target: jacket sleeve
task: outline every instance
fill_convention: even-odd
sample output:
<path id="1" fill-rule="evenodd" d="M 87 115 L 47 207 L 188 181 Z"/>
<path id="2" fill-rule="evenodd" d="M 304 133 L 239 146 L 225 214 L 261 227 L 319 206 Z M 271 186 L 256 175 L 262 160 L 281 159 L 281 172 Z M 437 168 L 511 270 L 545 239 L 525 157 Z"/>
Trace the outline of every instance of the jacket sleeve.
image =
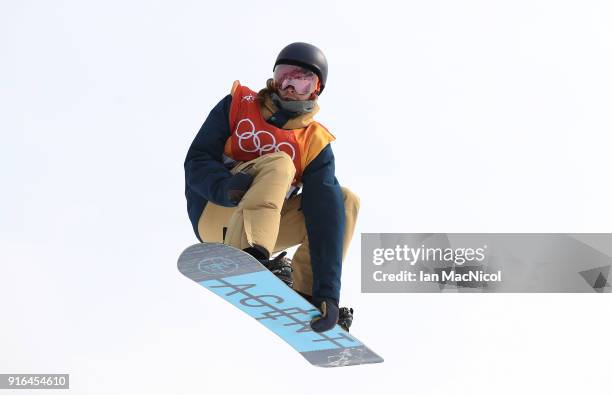
<path id="1" fill-rule="evenodd" d="M 216 204 L 227 207 L 237 206 L 228 197 L 228 183 L 233 174 L 224 166 L 222 157 L 226 140 L 230 137 L 229 114 L 232 96 L 228 95 L 213 108 L 190 146 L 184 164 L 186 182 L 190 188 L 203 198 Z"/>
<path id="2" fill-rule="evenodd" d="M 302 207 L 308 236 L 313 274 L 313 283 L 312 296 L 322 298 L 331 298 L 338 302 L 340 293 L 343 240 L 345 225 L 345 214 L 342 190 L 335 176 L 334 154 L 329 143 L 304 170 L 302 178 L 303 187 L 302 198 Z"/>

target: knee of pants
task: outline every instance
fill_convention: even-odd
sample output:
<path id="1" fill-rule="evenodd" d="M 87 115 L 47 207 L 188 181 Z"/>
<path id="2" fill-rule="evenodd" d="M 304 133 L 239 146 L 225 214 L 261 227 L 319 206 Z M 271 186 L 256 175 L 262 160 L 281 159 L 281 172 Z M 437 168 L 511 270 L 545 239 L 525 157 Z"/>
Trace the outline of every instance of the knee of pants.
<path id="1" fill-rule="evenodd" d="M 288 154 L 282 151 L 273 153 L 265 154 L 266 160 L 264 165 L 265 167 L 270 166 L 275 175 L 291 180 L 295 177 L 296 169 L 292 159 Z"/>
<path id="2" fill-rule="evenodd" d="M 358 196 L 352 191 L 348 188 L 343 186 L 341 188 L 344 198 L 345 208 L 351 208 L 358 212 L 360 207 L 360 200 Z"/>

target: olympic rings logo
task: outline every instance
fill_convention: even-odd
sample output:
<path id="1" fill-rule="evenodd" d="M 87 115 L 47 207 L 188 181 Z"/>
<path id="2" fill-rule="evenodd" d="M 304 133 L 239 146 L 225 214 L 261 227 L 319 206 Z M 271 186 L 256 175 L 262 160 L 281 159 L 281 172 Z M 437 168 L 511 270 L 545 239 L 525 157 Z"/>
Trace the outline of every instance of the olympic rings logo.
<path id="1" fill-rule="evenodd" d="M 235 131 L 235 135 L 237 136 L 239 148 L 245 152 L 257 152 L 260 156 L 265 153 L 280 152 L 282 147 L 287 147 L 282 151 L 289 154 L 292 160 L 295 160 L 296 152 L 294 146 L 287 142 L 282 142 L 278 144 L 273 134 L 265 130 L 257 131 L 253 122 L 248 118 L 244 118 L 238 122 Z M 244 121 L 250 125 L 250 130 L 240 130 L 240 126 Z"/>

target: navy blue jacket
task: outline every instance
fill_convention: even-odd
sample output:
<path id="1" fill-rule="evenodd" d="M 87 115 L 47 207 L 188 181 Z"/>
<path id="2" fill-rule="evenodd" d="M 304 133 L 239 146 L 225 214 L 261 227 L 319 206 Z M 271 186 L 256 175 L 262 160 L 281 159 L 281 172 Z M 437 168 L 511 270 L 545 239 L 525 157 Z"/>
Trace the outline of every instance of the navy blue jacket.
<path id="1" fill-rule="evenodd" d="M 340 186 L 335 176 L 334 156 L 329 143 L 303 171 L 302 180 L 301 208 L 303 212 L 309 241 L 313 280 L 312 296 L 331 298 L 338 302 L 341 284 L 341 270 L 345 216 L 343 196 Z M 196 235 L 201 241 L 197 228 L 199 218 L 208 201 L 227 207 L 235 206 L 228 197 L 228 182 L 232 175 L 222 162 L 222 157 L 226 140 L 230 137 L 229 114 L 233 96 L 228 95 L 213 108 L 190 146 L 184 164 L 186 185 L 185 190 L 189 217 Z"/>

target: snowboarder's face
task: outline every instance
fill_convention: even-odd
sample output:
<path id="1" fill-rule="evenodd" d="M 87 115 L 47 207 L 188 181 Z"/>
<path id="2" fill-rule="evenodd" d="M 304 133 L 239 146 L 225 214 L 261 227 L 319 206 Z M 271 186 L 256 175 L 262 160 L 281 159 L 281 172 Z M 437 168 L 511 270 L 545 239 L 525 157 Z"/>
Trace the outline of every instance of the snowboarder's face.
<path id="1" fill-rule="evenodd" d="M 314 98 L 316 92 L 318 88 L 319 84 L 318 76 L 311 71 L 298 66 L 292 65 L 279 64 L 275 67 L 274 74 L 274 80 L 280 96 L 283 100 L 297 100 L 301 101 Z"/>

